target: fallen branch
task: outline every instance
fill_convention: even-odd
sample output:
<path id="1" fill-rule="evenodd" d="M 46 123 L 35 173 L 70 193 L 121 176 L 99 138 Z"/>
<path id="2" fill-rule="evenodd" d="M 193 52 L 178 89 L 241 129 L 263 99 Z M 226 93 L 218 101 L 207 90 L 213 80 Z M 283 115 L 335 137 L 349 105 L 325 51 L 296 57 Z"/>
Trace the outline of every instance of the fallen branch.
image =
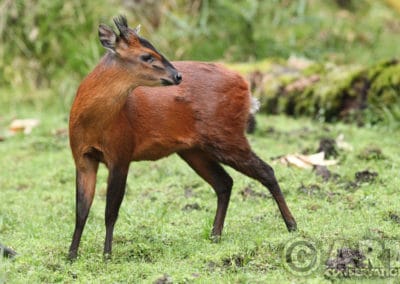
<path id="1" fill-rule="evenodd" d="M 1 244 L 0 245 L 0 252 L 2 256 L 3 254 L 3 257 L 12 258 L 18 254 L 13 250 Z"/>

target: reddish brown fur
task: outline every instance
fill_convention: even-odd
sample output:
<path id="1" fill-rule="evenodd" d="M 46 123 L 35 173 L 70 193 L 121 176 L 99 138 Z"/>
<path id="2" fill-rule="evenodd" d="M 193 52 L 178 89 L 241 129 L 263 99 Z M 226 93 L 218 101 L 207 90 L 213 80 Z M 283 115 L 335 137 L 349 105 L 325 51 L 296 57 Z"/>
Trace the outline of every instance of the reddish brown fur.
<path id="1" fill-rule="evenodd" d="M 237 145 L 241 145 L 249 111 L 250 98 L 246 82 L 238 75 L 225 69 L 218 65 L 212 64 L 189 62 L 173 62 L 174 66 L 185 75 L 185 79 L 179 86 L 160 87 L 156 88 L 142 87 L 137 88 L 128 99 L 125 111 L 133 133 L 138 133 L 134 139 L 134 146 L 132 160 L 156 160 L 172 153 L 191 148 L 198 148 L 205 149 L 210 145 L 223 143 L 227 146 L 232 143 L 232 147 L 237 148 Z M 207 85 L 202 84 L 203 79 L 210 76 L 214 78 Z M 236 138 L 233 133 L 237 133 Z"/>
<path id="2" fill-rule="evenodd" d="M 113 76 L 107 73 L 102 75 L 110 80 L 103 81 L 104 85 L 89 84 L 97 81 L 96 73 L 89 75 L 87 79 L 89 83 L 81 85 L 71 112 L 70 125 L 71 145 L 75 160 L 79 161 L 79 157 L 91 152 L 93 148 L 104 154 L 104 162 L 109 165 L 120 156 L 131 159 L 128 161 L 156 160 L 179 151 L 197 147 L 205 150 L 209 147 L 218 148 L 223 145 L 225 150 L 236 150 L 240 148 L 249 149 L 243 135 L 249 114 L 250 102 L 250 96 L 247 82 L 239 75 L 217 64 L 193 62 L 172 62 L 185 77 L 183 81 L 179 86 L 157 87 L 138 87 L 126 97 L 114 98 L 108 94 L 118 93 L 118 87 L 111 83 L 117 81 Z M 208 84 L 204 85 L 202 80 L 207 80 Z"/>
<path id="3" fill-rule="evenodd" d="M 136 62 L 133 68 L 126 68 L 126 60 L 136 59 L 148 49 L 136 45 L 130 52 L 129 47 L 118 45 L 125 53 L 119 52 L 119 57 L 109 54 L 104 57 L 99 65 L 81 83 L 71 110 L 70 119 L 70 143 L 77 170 L 76 187 L 76 225 L 70 249 L 70 258 L 75 258 L 86 219 L 93 199 L 99 162 L 104 162 L 109 170 L 106 210 L 106 239 L 104 249 L 105 254 L 111 253 L 113 229 L 123 197 L 130 161 L 155 160 L 177 153 L 206 181 L 212 186 L 217 195 L 217 208 L 212 233 L 218 238 L 221 234 L 229 202 L 233 181 L 220 164 L 225 164 L 259 181 L 269 189 L 277 203 L 288 229 L 296 230 L 296 223 L 287 206 L 271 167 L 260 159 L 252 150 L 244 134 L 249 116 L 251 98 L 247 82 L 238 74 L 228 70 L 223 65 L 197 62 L 172 62 L 176 69 L 183 74 L 182 84 L 165 87 L 142 87 L 152 85 L 162 85 L 160 79 L 178 74 L 172 65 L 159 55 L 156 64 L 162 64 L 167 68 L 162 73 L 159 68 L 150 68 L 144 64 Z M 103 38 L 106 46 L 112 48 L 106 39 L 113 39 L 111 32 L 103 27 Z"/>

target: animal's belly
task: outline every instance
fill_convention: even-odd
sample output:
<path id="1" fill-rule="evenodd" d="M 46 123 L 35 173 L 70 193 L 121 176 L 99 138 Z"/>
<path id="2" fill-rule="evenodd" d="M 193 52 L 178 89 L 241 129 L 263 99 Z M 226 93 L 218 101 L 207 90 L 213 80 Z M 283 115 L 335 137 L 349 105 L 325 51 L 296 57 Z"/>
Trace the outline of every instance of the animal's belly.
<path id="1" fill-rule="evenodd" d="M 153 139 L 152 141 L 142 141 L 136 144 L 135 147 L 132 158 L 133 161 L 148 160 L 157 160 L 172 154 L 191 147 L 191 142 L 186 139 L 178 139 L 170 140 L 162 139 L 162 141 L 158 141 Z"/>

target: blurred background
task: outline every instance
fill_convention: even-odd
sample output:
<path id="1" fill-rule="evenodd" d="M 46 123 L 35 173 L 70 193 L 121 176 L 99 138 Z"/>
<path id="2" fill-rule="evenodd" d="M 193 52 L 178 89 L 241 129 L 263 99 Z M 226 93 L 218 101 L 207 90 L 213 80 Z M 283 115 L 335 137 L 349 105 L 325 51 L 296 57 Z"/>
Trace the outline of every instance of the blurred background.
<path id="1" fill-rule="evenodd" d="M 253 91 L 260 97 L 271 97 L 272 103 L 267 98 L 263 100 L 263 109 L 273 113 L 284 111 L 289 114 L 301 111 L 283 102 L 283 107 L 276 105 L 277 97 L 288 96 L 283 90 L 290 84 L 301 79 L 306 80 L 299 90 L 295 88 L 295 95 L 304 94 L 304 90 L 315 83 L 324 81 L 321 75 L 339 70 L 336 74 L 348 74 L 350 78 L 359 77 L 359 73 L 367 68 L 389 64 L 392 69 L 388 80 L 398 87 L 400 81 L 396 56 L 400 55 L 400 0 L 271 0 L 267 1 L 255 0 L 184 0 L 104 0 L 92 1 L 70 0 L 1 0 L 0 6 L 0 87 L 3 104 L 8 104 L 16 99 L 27 100 L 38 90 L 45 90 L 47 95 L 40 94 L 35 96 L 55 96 L 67 111 L 80 81 L 95 66 L 104 52 L 98 40 L 97 27 L 99 23 L 112 24 L 112 18 L 120 13 L 126 15 L 131 26 L 142 25 L 141 34 L 150 40 L 170 60 L 224 61 L 241 72 L 252 82 Z M 389 104 L 397 102 L 399 89 L 391 86 Z M 321 116 L 321 111 L 304 106 L 312 116 Z M 267 74 L 279 77 L 278 83 L 271 81 Z M 330 111 L 325 108 L 323 114 L 325 120 L 331 120 L 324 114 Z M 332 66 L 352 66 L 348 68 L 333 68 Z M 372 85 L 367 75 L 368 89 Z M 354 81 L 347 79 L 346 87 Z M 334 109 L 336 119 L 340 116 Z M 362 103 L 357 108 L 365 108 Z M 266 84 L 274 89 L 265 88 Z M 313 74 L 319 76 L 309 78 Z M 338 81 L 333 80 L 336 87 Z M 310 97 L 309 91 L 305 96 Z"/>

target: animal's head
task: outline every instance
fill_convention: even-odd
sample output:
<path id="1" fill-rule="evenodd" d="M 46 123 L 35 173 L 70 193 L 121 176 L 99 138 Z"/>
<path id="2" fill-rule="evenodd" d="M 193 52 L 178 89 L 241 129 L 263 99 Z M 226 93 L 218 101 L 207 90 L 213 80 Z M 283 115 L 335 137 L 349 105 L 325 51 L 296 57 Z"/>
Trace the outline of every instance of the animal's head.
<path id="1" fill-rule="evenodd" d="M 113 59 L 123 66 L 129 72 L 134 75 L 139 84 L 143 86 L 177 85 L 181 82 L 182 76 L 168 60 L 163 55 L 159 53 L 151 43 L 138 35 L 140 26 L 134 29 L 128 28 L 127 20 L 124 16 L 114 17 L 114 22 L 119 32 L 119 35 L 110 27 L 104 24 L 99 24 L 99 38 L 102 45 L 112 53 Z"/>

